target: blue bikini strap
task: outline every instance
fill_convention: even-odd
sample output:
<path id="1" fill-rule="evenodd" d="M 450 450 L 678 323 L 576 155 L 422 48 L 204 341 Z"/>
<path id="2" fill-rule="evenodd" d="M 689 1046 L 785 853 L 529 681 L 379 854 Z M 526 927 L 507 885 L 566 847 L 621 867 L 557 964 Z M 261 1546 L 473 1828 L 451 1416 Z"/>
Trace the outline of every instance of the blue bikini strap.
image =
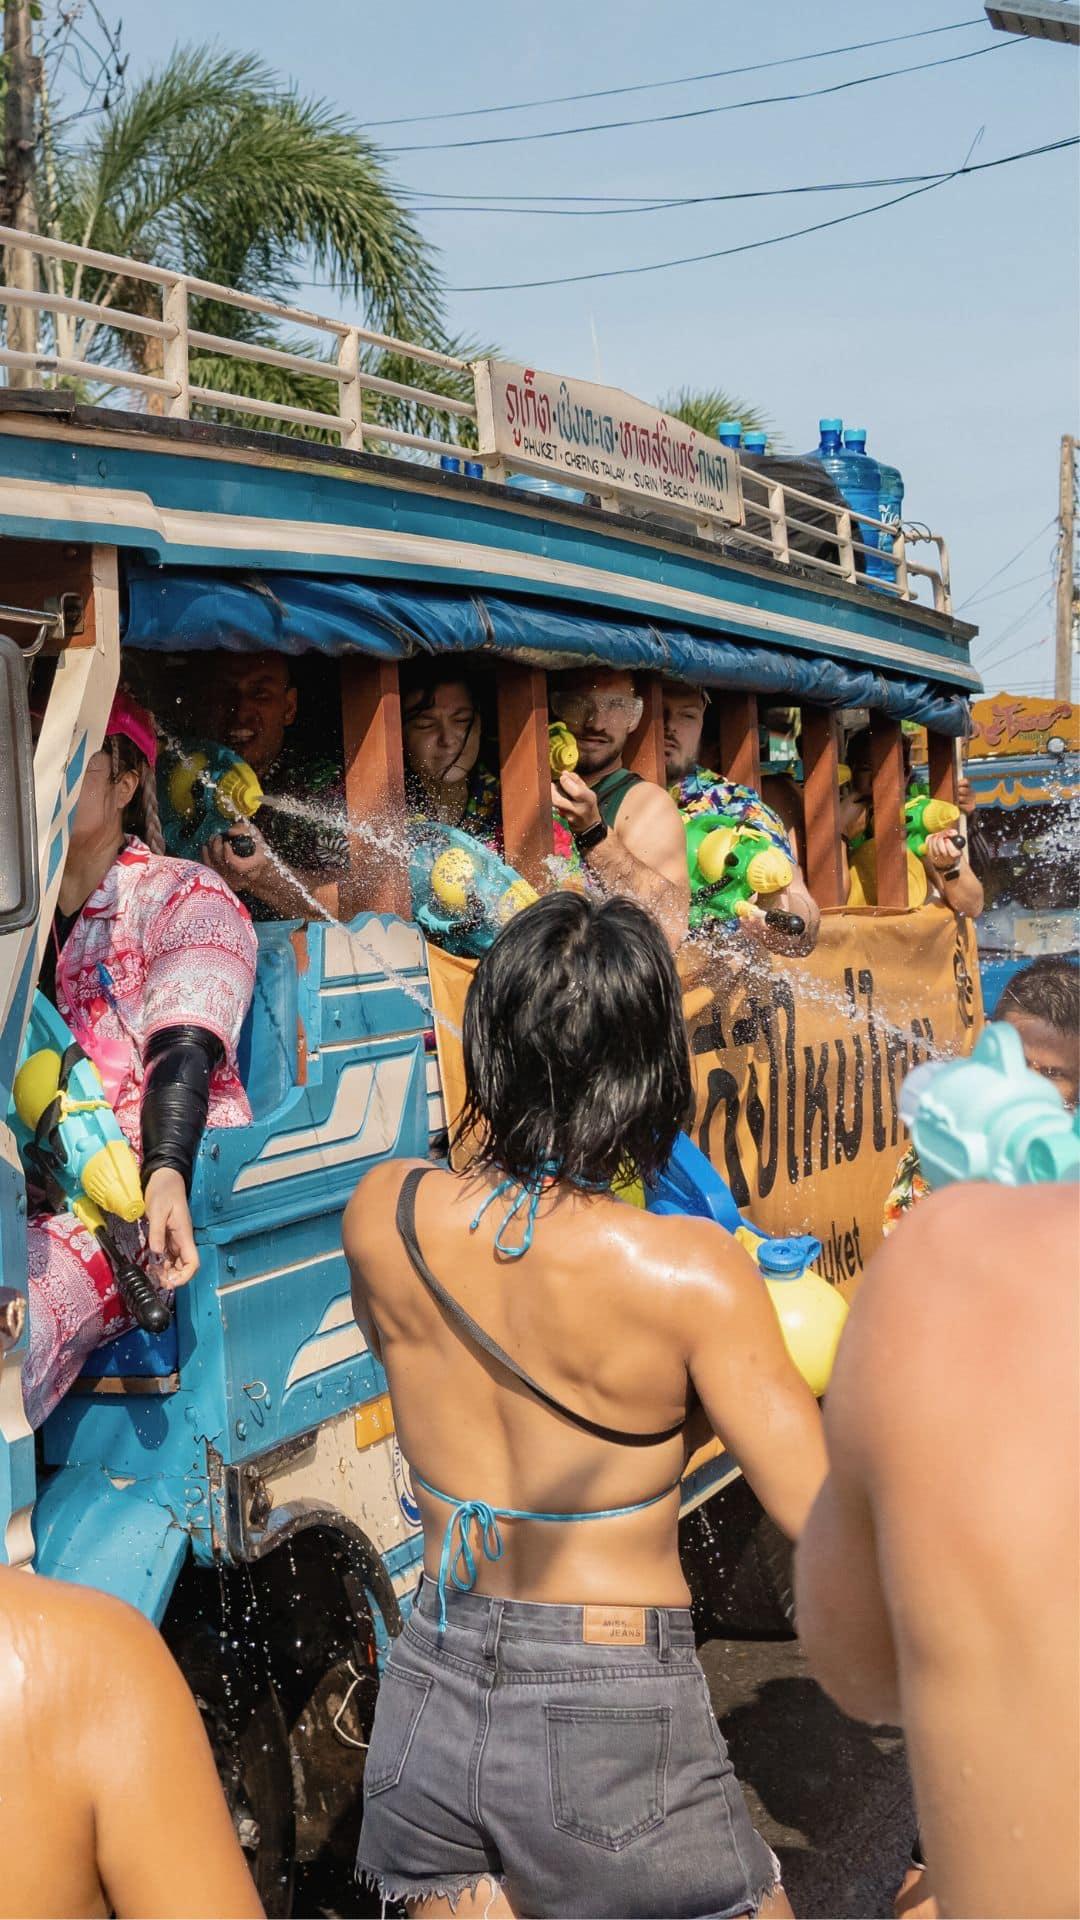
<path id="1" fill-rule="evenodd" d="M 414 1482 L 439 1501 L 451 1507 L 442 1545 L 437 1586 L 439 1612 L 438 1629 L 441 1635 L 447 1624 L 446 1594 L 448 1581 L 459 1592 L 470 1592 L 475 1586 L 478 1571 L 472 1536 L 474 1524 L 478 1530 L 476 1543 L 488 1562 L 495 1563 L 503 1556 L 503 1542 L 498 1523 L 500 1519 L 535 1521 L 566 1524 L 622 1517 L 646 1510 L 668 1497 L 681 1484 L 680 1480 L 642 1500 L 626 1506 L 582 1512 L 536 1512 L 528 1510 L 498 1509 L 481 1500 L 460 1500 L 438 1489 L 414 1471 Z M 455 1530 L 457 1534 L 457 1547 L 454 1551 Z"/>

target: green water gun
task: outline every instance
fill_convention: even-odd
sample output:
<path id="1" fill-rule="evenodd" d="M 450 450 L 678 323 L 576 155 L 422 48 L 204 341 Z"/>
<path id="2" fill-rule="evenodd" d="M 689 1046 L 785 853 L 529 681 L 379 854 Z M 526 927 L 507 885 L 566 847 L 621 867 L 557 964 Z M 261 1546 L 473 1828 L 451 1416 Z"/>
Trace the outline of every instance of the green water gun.
<path id="1" fill-rule="evenodd" d="M 909 794 L 903 809 L 907 847 L 918 859 L 924 856 L 928 840 L 931 835 L 954 828 L 961 817 L 961 811 L 955 804 L 930 797 L 928 789 L 915 786 Z M 959 854 L 963 851 L 964 843 L 963 836 L 954 832 L 951 836 Z"/>
<path id="2" fill-rule="evenodd" d="M 703 813 L 684 817 L 691 887 L 690 928 L 696 929 L 709 919 L 731 921 L 752 916 L 759 897 L 775 894 L 789 886 L 794 877 L 794 863 L 768 836 L 721 814 Z"/>

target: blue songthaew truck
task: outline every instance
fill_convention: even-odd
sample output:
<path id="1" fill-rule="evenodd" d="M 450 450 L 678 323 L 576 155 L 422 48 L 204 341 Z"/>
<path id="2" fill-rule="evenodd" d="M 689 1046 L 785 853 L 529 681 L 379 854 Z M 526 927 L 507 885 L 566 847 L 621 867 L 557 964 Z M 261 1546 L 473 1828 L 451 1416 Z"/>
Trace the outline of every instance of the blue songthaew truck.
<path id="1" fill-rule="evenodd" d="M 113 340 L 110 363 L 50 351 L 56 293 L 41 290 L 41 350 L 32 369 L 0 347 L 12 383 L 0 391 L 0 1303 L 25 1298 L 27 1188 L 7 1110 L 87 761 L 100 745 L 114 691 L 133 662 L 182 656 L 197 700 L 202 656 L 217 649 L 276 651 L 325 663 L 335 678 L 352 868 L 335 912 L 259 924 L 257 982 L 239 1053 L 252 1124 L 204 1135 L 190 1199 L 202 1265 L 162 1336 L 131 1332 L 100 1348 L 36 1437 L 24 1421 L 19 1376 L 25 1329 L 0 1375 L 0 1560 L 118 1594 L 160 1625 L 201 1703 L 240 1835 L 269 1911 L 290 1912 L 300 1877 L 347 1869 L 356 1845 L 367 1735 L 383 1656 L 418 1580 L 420 1525 L 381 1370 L 354 1323 L 340 1237 L 342 1211 L 362 1172 L 380 1158 L 446 1153 L 442 1084 L 433 1045 L 428 962 L 403 863 L 373 859 L 362 829 L 405 803 L 398 663 L 418 654 L 465 656 L 491 678 L 506 861 L 539 885 L 551 854 L 546 674 L 584 660 L 632 667 L 648 694 L 633 765 L 663 780 L 660 678 L 711 686 L 730 764 L 757 765 L 758 695 L 814 717 L 802 740 L 808 780 L 834 794 L 837 739 L 821 718 L 846 706 L 869 707 L 890 755 L 905 717 L 929 726 L 931 785 L 948 792 L 971 689 L 970 628 L 953 619 L 942 543 L 931 566 L 915 559 L 916 531 L 866 524 L 819 480 L 739 457 L 625 395 L 489 360 L 470 368 L 403 342 L 390 345 L 416 368 L 416 387 L 388 383 L 405 422 L 396 424 L 363 327 L 297 313 L 314 342 L 305 377 L 326 379 L 329 412 L 291 407 L 193 387 L 188 373 L 188 283 L 173 271 L 119 260 L 114 271 L 161 293 L 161 373 L 131 372 L 127 313 L 102 303 L 95 336 Z M 805 848 L 809 880 L 823 906 L 841 914 L 836 834 L 828 822 Z M 739 1472 L 717 1441 L 688 1466 L 686 1510 L 706 1502 Z M 422 385 L 432 358 L 472 380 L 472 401 L 449 400 Z M 464 417 L 471 458 L 464 474 L 439 463 Z M 893 578 L 865 568 L 883 533 L 891 540 Z M 507 485 L 520 474 L 552 483 L 549 491 Z"/>

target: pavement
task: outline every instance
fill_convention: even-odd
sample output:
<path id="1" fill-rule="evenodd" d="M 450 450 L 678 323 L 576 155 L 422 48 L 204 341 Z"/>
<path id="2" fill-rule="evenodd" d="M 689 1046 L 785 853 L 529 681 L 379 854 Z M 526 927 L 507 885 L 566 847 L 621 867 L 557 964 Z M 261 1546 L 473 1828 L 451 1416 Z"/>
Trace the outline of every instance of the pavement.
<path id="1" fill-rule="evenodd" d="M 699 1648 L 714 1707 L 756 1827 L 781 1860 L 785 1889 L 798 1920 L 882 1917 L 891 1920 L 893 1898 L 907 1863 L 915 1822 L 902 1738 L 896 1729 L 867 1727 L 846 1718 L 816 1685 L 796 1640 L 708 1637 Z"/>

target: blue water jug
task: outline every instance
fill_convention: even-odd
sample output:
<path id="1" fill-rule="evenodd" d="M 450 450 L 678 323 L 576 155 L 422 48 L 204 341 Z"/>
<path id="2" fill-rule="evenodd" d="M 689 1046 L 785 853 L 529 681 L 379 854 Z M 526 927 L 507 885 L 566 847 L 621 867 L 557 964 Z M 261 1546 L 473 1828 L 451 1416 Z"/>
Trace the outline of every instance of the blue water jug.
<path id="1" fill-rule="evenodd" d="M 744 437 L 744 447 L 747 452 L 759 457 L 764 456 L 767 446 L 767 433 L 759 431 L 748 431 Z"/>
<path id="2" fill-rule="evenodd" d="M 739 449 L 741 442 L 741 421 L 722 421 L 718 427 L 717 436 L 722 445 L 735 449 Z"/>
<path id="3" fill-rule="evenodd" d="M 897 468 L 872 459 L 869 464 L 876 467 L 878 476 L 878 518 L 895 523 L 901 519 L 904 491 L 903 479 Z M 891 557 L 892 552 L 891 537 L 882 531 L 877 537 L 880 551 L 890 557 L 867 566 L 869 572 L 890 582 L 895 579 L 895 566 Z M 847 429 L 844 434 L 845 450 L 869 460 L 866 450 L 866 429 Z"/>
<path id="4" fill-rule="evenodd" d="M 801 457 L 825 470 L 854 513 L 862 513 L 876 520 L 879 508 L 879 475 L 877 463 L 854 451 L 847 450 L 841 443 L 843 424 L 839 418 L 824 418 L 819 421 L 820 442 L 818 448 Z M 855 559 L 858 572 L 880 577 L 881 564 L 875 552 L 865 554 L 856 547 Z M 876 547 L 876 534 L 869 528 L 860 529 L 860 522 L 852 521 L 853 539 L 861 539 L 867 547 Z"/>
<path id="5" fill-rule="evenodd" d="M 866 451 L 867 432 L 865 428 L 844 428 L 843 447 L 850 477 L 843 489 L 851 504 L 851 491 L 859 492 L 861 510 L 879 517 L 883 485 L 882 468 Z M 892 561 L 880 558 L 880 541 L 886 540 L 885 552 L 891 552 L 886 537 L 867 527 L 862 534 L 865 543 L 874 550 L 860 559 L 859 566 L 873 578 L 892 581 L 896 575 Z M 874 507 L 868 504 L 871 499 L 875 502 Z"/>

